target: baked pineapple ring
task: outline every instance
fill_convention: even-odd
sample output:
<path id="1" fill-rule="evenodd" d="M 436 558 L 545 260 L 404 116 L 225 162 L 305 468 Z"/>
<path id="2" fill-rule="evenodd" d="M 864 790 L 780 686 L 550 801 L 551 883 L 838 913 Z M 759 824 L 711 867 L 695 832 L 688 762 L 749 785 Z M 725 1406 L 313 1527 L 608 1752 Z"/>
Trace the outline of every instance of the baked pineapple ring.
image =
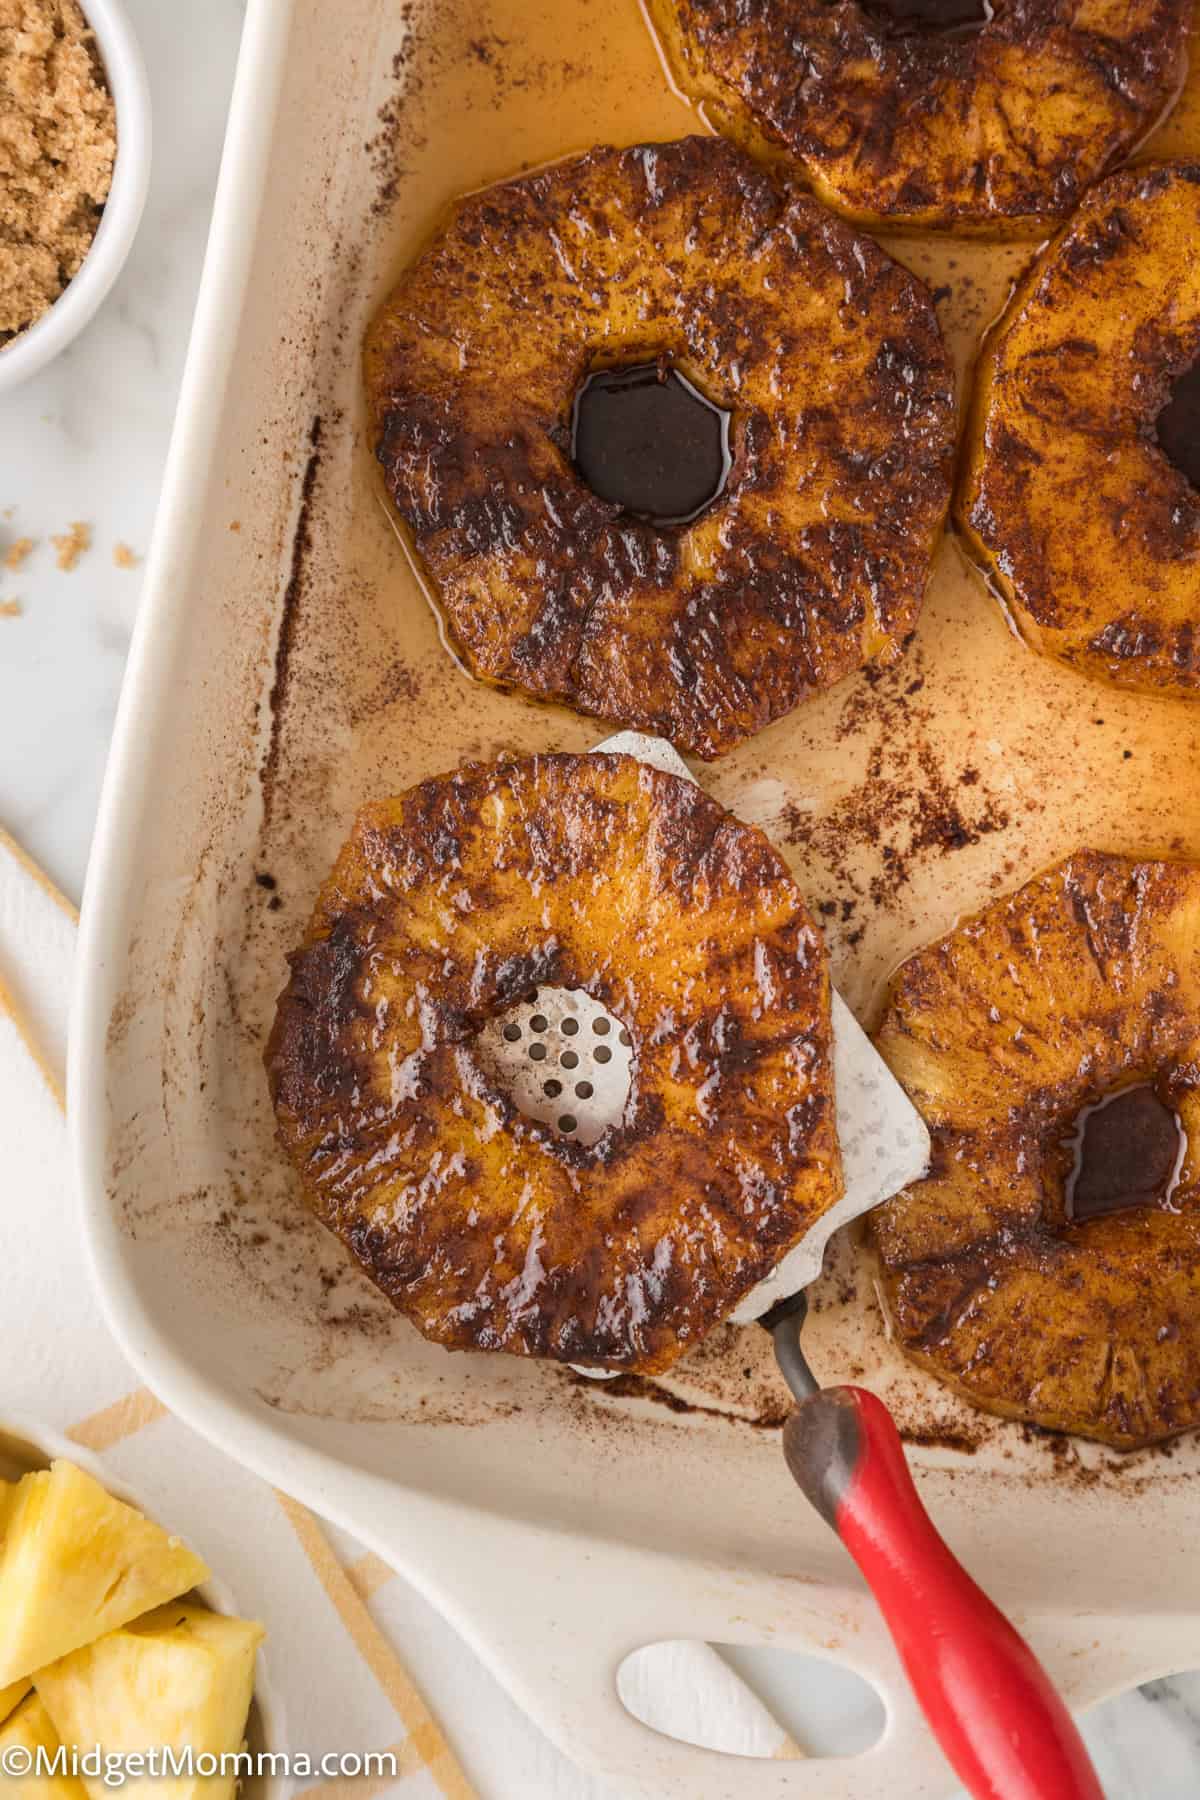
<path id="1" fill-rule="evenodd" d="M 878 1210 L 873 1224 L 895 1336 L 904 1351 L 980 1407 L 1130 1449 L 1200 1425 L 1200 864 L 1145 862 L 1081 851 L 905 963 L 895 979 L 876 1044 L 931 1127 L 933 1154 L 930 1175 Z"/>
<path id="2" fill-rule="evenodd" d="M 1087 674 L 1122 686 L 1187 696 L 1200 689 L 1200 495 L 1159 446 L 1155 425 L 1176 381 L 1200 355 L 1200 164 L 1164 164 L 1117 175 L 1098 187 L 1024 280 L 983 356 L 956 515 L 1008 604 L 1022 634 L 1034 648 Z"/>
<path id="3" fill-rule="evenodd" d="M 798 161 L 826 203 L 865 224 L 954 228 L 996 235 L 1022 235 L 1070 214 L 1084 189 L 1136 145 L 1174 98 L 1183 80 L 1190 0 L 996 0 L 864 0 L 651 0 L 651 9 L 683 84 L 715 107 L 734 132 L 782 149 Z"/>
<path id="4" fill-rule="evenodd" d="M 664 1369 L 728 1313 L 841 1194 L 831 1058 L 830 994 L 822 941 L 783 862 L 759 831 L 739 823 L 692 784 L 617 754 L 590 754 L 470 766 L 363 811 L 321 895 L 304 946 L 294 954 L 266 1057 L 281 1135 L 320 1219 L 343 1239 L 374 1282 L 429 1337 L 449 1347 L 504 1351 L 647 1372 Z M 634 1044 L 633 1081 L 623 1120 L 589 1148 L 518 1112 L 475 1050 L 484 1025 L 546 988 L 584 989 L 626 1025 Z"/>
<path id="5" fill-rule="evenodd" d="M 719 138 L 698 138 L 625 150 L 604 149 L 467 198 L 401 281 L 368 336 L 366 377 L 385 482 L 436 590 L 452 637 L 473 673 L 666 738 L 710 759 L 865 663 L 893 661 L 914 625 L 947 505 L 954 426 L 951 370 L 927 288 L 874 244 Z M 579 393 L 593 371 L 659 361 L 729 413 L 731 463 L 720 494 L 690 522 L 657 522 L 595 493 L 572 464 L 572 425 Z"/>

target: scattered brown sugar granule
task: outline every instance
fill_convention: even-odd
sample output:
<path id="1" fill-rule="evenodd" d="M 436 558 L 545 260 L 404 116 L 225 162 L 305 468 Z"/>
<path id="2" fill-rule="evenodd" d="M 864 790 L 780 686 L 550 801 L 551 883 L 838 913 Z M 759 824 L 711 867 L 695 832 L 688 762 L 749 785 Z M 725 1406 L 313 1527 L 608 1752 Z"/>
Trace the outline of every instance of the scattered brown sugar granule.
<path id="1" fill-rule="evenodd" d="M 35 540 L 28 537 L 22 537 L 13 541 L 6 550 L 4 557 L 4 564 L 7 569 L 15 571 L 20 569 L 35 546 Z"/>
<path id="2" fill-rule="evenodd" d="M 15 618 L 21 616 L 22 606 L 19 599 L 0 600 L 0 618 Z"/>
<path id="3" fill-rule="evenodd" d="M 30 325 L 50 307 L 80 267 L 95 235 L 102 207 L 109 194 L 116 149 L 115 111 L 91 34 L 76 0 L 0 0 L 0 345 Z"/>
<path id="4" fill-rule="evenodd" d="M 81 555 L 91 547 L 91 527 L 83 522 L 77 521 L 72 523 L 67 533 L 51 536 L 51 542 L 57 552 L 57 567 L 63 571 L 69 571 L 74 569 Z"/>
<path id="5" fill-rule="evenodd" d="M 135 567 L 138 561 L 138 557 L 129 545 L 120 540 L 115 545 L 113 551 L 113 562 L 120 569 L 131 569 Z"/>
<path id="6" fill-rule="evenodd" d="M 875 911 L 894 909 L 910 883 L 914 863 L 927 855 L 949 856 L 1009 827 L 1011 820 L 1006 795 L 992 790 L 979 768 L 972 764 L 955 771 L 944 768 L 937 750 L 935 711 L 926 687 L 924 653 L 918 641 L 905 659 L 884 670 L 867 670 L 848 690 L 835 727 L 838 743 L 862 741 L 866 748 L 865 780 L 849 788 L 823 816 L 791 803 L 784 808 L 781 824 L 788 842 L 825 861 L 838 885 L 851 888 L 856 902 Z M 856 853 L 865 848 L 878 854 L 878 869 L 865 886 L 856 879 Z M 843 936 L 851 946 L 862 937 L 860 924 Z"/>

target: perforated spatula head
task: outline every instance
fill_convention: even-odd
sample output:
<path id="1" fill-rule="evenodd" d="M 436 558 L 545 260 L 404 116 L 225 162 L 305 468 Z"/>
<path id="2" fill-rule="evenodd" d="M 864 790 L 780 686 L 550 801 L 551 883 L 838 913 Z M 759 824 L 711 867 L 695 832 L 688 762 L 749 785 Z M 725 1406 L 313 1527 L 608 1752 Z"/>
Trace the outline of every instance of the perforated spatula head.
<path id="1" fill-rule="evenodd" d="M 830 1235 L 921 1176 L 929 1165 L 930 1141 L 926 1125 L 837 992 L 832 993 L 833 1054 L 838 1130 L 845 1188 L 840 1199 L 812 1223 L 804 1237 L 739 1304 L 731 1316 L 734 1323 L 753 1323 L 778 1303 L 805 1288 L 819 1276 Z M 538 997 L 494 1024 L 487 1047 L 506 1073 L 506 1083 L 522 1110 L 588 1145 L 622 1115 L 632 1075 L 633 1048 L 620 1039 L 620 1021 L 608 1020 L 608 1032 L 599 1031 L 591 1016 L 603 1012 L 587 995 L 540 989 Z M 688 782 L 696 779 L 671 744 L 662 739 L 625 731 L 595 746 L 598 751 L 626 754 Z M 608 1045 L 614 1050 L 611 1060 L 596 1060 Z"/>

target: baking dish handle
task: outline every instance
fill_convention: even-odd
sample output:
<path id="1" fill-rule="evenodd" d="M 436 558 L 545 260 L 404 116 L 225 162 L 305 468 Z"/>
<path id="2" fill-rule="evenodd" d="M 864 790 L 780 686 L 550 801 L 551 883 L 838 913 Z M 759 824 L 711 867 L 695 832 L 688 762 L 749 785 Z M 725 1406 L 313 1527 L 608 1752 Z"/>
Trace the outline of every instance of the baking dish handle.
<path id="1" fill-rule="evenodd" d="M 485 1532 L 466 1514 L 448 1535 L 445 1503 L 428 1496 L 412 1500 L 398 1523 L 393 1491 L 383 1487 L 374 1519 L 366 1509 L 344 1524 L 401 1571 L 444 1613 L 528 1714 L 570 1759 L 612 1782 L 627 1796 L 659 1800 L 889 1800 L 929 1800 L 948 1791 L 953 1776 L 911 1692 L 874 1600 L 856 1583 L 848 1558 L 846 1587 L 678 1559 L 627 1542 L 601 1541 L 492 1514 Z M 623 1707 L 617 1674 L 626 1657 L 648 1644 L 674 1639 L 769 1646 L 838 1661 L 875 1686 L 886 1708 L 885 1730 L 872 1750 L 855 1757 L 775 1760 L 728 1755 L 677 1742 L 644 1725 Z M 1144 1680 L 1196 1665 L 1195 1621 L 1186 1615 L 1088 1615 L 1014 1615 L 1014 1620 L 1074 1713 Z M 453 1542 L 453 1558 L 442 1549 L 431 1562 L 423 1547 Z"/>
<path id="2" fill-rule="evenodd" d="M 868 1594 L 845 1587 L 682 1562 L 628 1543 L 596 1541 L 510 1519 L 490 1519 L 486 1531 L 465 1527 L 454 1535 L 455 1557 L 439 1554 L 432 1567 L 414 1558 L 414 1546 L 446 1539 L 445 1518 L 424 1533 L 408 1513 L 403 1543 L 356 1520 L 355 1532 L 419 1586 L 467 1640 L 521 1706 L 570 1759 L 610 1781 L 624 1794 L 660 1800 L 900 1800 L 900 1795 L 937 1795 L 946 1789 L 950 1773 L 910 1693 L 891 1643 Z M 888 1717 L 880 1741 L 861 1757 L 792 1760 L 745 1757 L 699 1748 L 666 1736 L 632 1716 L 619 1699 L 618 1672 L 627 1656 L 649 1644 L 675 1639 L 769 1645 L 836 1660 L 868 1681 L 882 1696 Z"/>

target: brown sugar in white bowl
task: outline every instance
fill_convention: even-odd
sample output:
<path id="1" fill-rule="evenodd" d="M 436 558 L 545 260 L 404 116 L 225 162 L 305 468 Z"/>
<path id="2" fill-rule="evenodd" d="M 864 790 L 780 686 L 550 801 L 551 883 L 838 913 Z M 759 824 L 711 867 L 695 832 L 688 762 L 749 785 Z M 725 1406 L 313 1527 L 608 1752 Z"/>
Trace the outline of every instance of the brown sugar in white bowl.
<path id="1" fill-rule="evenodd" d="M 92 318 L 122 270 L 139 226 L 148 188 L 151 148 L 151 115 L 149 89 L 141 53 L 121 0 L 78 0 L 110 95 L 115 119 L 116 149 L 111 181 L 90 245 L 76 270 L 79 230 L 66 226 L 64 270 L 70 277 L 54 302 L 12 337 L 0 330 L 0 395 L 36 373 L 69 344 Z M 44 229 L 54 210 L 51 196 L 38 227 Z M 13 77 L 19 82 L 31 76 L 27 66 Z M 0 7 L 0 48 L 6 21 Z M 27 143 L 22 155 L 33 155 L 33 143 Z"/>

